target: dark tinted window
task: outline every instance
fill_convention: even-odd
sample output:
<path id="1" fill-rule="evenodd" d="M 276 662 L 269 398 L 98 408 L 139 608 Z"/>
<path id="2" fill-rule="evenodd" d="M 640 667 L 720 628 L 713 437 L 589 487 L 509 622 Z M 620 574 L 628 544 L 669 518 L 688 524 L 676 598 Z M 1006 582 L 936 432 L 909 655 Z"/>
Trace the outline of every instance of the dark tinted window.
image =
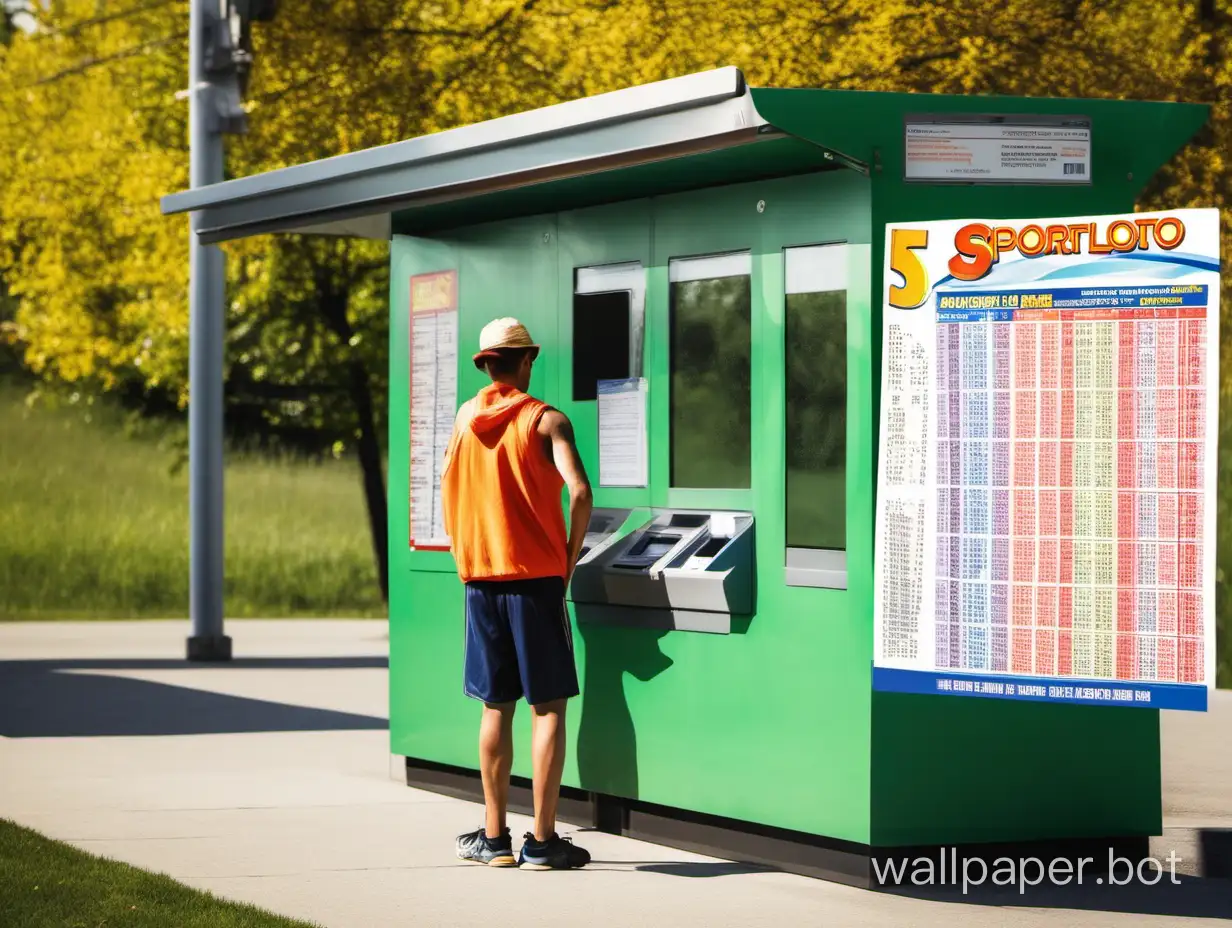
<path id="1" fill-rule="evenodd" d="M 630 327 L 631 301 L 629 292 L 609 292 L 592 294 L 575 294 L 573 298 L 573 397 L 574 401 L 595 400 L 597 396 L 597 384 L 599 380 L 630 378 Z"/>

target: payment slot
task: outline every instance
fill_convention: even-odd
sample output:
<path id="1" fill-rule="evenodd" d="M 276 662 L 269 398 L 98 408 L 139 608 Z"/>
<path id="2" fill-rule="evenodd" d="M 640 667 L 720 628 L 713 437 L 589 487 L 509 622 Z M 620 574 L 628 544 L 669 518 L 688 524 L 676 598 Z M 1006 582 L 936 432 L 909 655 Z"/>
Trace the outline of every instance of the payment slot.
<path id="1" fill-rule="evenodd" d="M 594 508 L 591 515 L 570 587 L 569 598 L 578 601 L 604 601 L 603 578 L 602 568 L 598 564 L 601 560 L 604 552 L 622 537 L 622 531 L 631 520 L 634 510 L 629 508 Z M 635 521 L 634 527 L 645 523 L 650 517 L 649 511 L 643 509 L 640 521 Z"/>
<path id="2" fill-rule="evenodd" d="M 684 510 L 656 510 L 653 518 L 596 553 L 590 568 L 601 570 L 602 590 L 590 582 L 583 593 L 575 580 L 573 600 L 578 606 L 579 621 L 721 633 L 731 632 L 732 616 L 750 616 L 753 611 L 754 573 L 753 516 L 746 512 L 703 512 Z"/>
<path id="3" fill-rule="evenodd" d="M 632 512 L 632 509 L 595 508 L 592 512 L 578 560 L 579 565 L 593 559 L 601 550 L 616 540 L 616 532 L 621 528 Z"/>

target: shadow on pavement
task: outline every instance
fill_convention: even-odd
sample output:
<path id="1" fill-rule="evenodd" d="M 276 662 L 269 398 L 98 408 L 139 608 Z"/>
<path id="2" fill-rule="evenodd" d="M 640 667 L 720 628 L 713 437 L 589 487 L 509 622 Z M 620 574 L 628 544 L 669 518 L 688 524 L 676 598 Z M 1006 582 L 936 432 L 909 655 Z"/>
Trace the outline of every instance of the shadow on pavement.
<path id="1" fill-rule="evenodd" d="M 236 657 L 229 661 L 214 663 L 195 663 L 181 659 L 159 658 L 81 658 L 20 660 L 0 661 L 0 671 L 6 671 L 10 668 L 26 668 L 50 670 L 162 670 L 241 669 L 377 669 L 388 668 L 388 658 L 384 656 L 353 656 L 327 657 Z"/>
<path id="2" fill-rule="evenodd" d="M 1171 878 L 1166 872 L 1158 884 L 1150 885 L 1137 882 L 1122 886 L 1091 884 L 1060 886 L 1029 886 L 1020 895 L 1017 886 L 973 886 L 965 895 L 960 887 L 886 886 L 873 891 L 926 901 L 976 906 L 1017 907 L 1219 919 L 1232 919 L 1232 880 L 1177 875 L 1177 884 L 1170 883 Z M 780 868 L 751 862 L 725 861 L 701 862 L 593 860 L 590 868 L 631 870 L 694 878 L 781 872 Z"/>
<path id="3" fill-rule="evenodd" d="M 13 738 L 187 735 L 260 732 L 359 730 L 384 730 L 389 726 L 385 718 L 215 693 L 198 689 L 122 677 L 90 675 L 90 670 L 199 669 L 203 666 L 178 660 L 88 660 L 0 662 L 0 736 Z M 259 669 L 326 669 L 388 666 L 385 658 L 238 659 L 219 667 Z"/>
<path id="4" fill-rule="evenodd" d="M 648 872 L 680 877 L 695 878 L 708 878 L 731 875 L 778 872 L 777 868 L 754 863 L 731 861 L 651 861 L 605 860 L 594 859 L 584 869 L 593 870 L 612 870 Z"/>
<path id="5" fill-rule="evenodd" d="M 1135 882 L 1124 886 L 1099 885 L 1029 886 L 1020 894 L 1017 886 L 976 886 L 963 895 L 960 887 L 884 887 L 880 892 L 923 900 L 985 906 L 1065 909 L 1151 915 L 1222 919 L 1232 918 L 1232 881 L 1178 876 L 1179 883 L 1172 884 L 1166 872 L 1161 881 L 1153 886 Z"/>
<path id="6" fill-rule="evenodd" d="M 722 861 L 714 862 L 655 862 L 638 864 L 633 869 L 642 872 L 651 872 L 680 877 L 697 878 L 708 878 L 732 875 L 775 872 L 775 868 L 749 863 Z"/>

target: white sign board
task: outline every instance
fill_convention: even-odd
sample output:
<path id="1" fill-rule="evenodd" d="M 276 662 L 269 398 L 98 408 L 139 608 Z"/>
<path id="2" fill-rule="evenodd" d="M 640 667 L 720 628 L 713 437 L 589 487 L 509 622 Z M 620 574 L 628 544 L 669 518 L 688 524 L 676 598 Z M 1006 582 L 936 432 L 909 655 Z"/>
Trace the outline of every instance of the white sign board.
<path id="1" fill-rule="evenodd" d="M 646 487 L 648 483 L 648 389 L 646 377 L 619 380 L 602 380 L 598 382 L 599 482 L 602 487 Z"/>
<path id="2" fill-rule="evenodd" d="M 445 532 L 441 488 L 442 469 L 457 409 L 458 324 L 456 271 L 451 270 L 412 276 L 410 282 L 410 517 L 410 546 L 417 549 L 449 550 L 449 541 Z"/>
<path id="3" fill-rule="evenodd" d="M 1045 120 L 1006 117 L 1004 121 L 985 120 L 980 122 L 933 121 L 926 117 L 908 117 L 905 128 L 905 176 L 907 180 L 988 183 L 1067 183 L 1086 184 L 1091 181 L 1091 130 L 1084 120 Z"/>

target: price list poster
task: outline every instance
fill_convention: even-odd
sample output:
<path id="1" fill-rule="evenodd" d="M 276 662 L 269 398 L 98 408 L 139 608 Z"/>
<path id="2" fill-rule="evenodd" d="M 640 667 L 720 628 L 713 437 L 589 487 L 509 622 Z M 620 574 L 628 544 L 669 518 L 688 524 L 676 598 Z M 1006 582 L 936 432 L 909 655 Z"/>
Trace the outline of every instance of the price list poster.
<path id="1" fill-rule="evenodd" d="M 448 270 L 412 276 L 410 280 L 410 519 L 410 546 L 420 550 L 449 550 L 449 541 L 445 531 L 441 489 L 442 469 L 452 431 L 457 408 L 458 324 L 457 271 Z"/>
<path id="2" fill-rule="evenodd" d="M 887 226 L 880 443 L 876 536 L 873 686 L 880 690 L 1204 711 L 1214 678 L 1214 609 L 1219 317 L 1219 214 L 1214 209 L 1039 220 L 957 220 Z"/>

